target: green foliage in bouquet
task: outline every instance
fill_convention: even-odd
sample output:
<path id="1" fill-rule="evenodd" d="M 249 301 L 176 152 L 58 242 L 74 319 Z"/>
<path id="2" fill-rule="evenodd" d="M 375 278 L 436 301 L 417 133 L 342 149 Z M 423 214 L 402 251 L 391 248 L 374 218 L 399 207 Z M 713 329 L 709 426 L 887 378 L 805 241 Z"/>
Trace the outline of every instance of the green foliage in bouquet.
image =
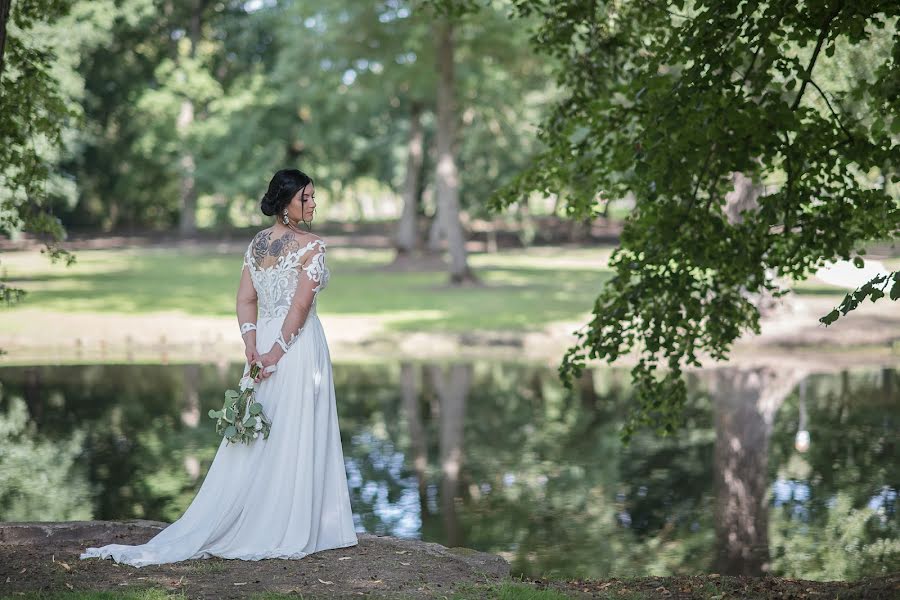
<path id="1" fill-rule="evenodd" d="M 267 440 L 272 424 L 264 414 L 262 405 L 255 400 L 254 380 L 261 367 L 258 363 L 251 367 L 249 374 L 243 377 L 240 385 L 241 391 L 230 389 L 225 391 L 225 400 L 222 410 L 209 410 L 209 417 L 216 420 L 216 432 L 232 442 L 249 444 L 261 434 Z"/>

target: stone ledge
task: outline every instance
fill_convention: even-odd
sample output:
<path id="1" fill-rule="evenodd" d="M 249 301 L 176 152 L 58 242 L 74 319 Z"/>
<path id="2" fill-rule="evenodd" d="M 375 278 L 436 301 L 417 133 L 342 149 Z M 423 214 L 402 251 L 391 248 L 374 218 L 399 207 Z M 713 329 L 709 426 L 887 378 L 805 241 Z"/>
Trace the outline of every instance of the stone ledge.
<path id="1" fill-rule="evenodd" d="M 115 543 L 134 545 L 144 543 L 170 524 L 164 522 L 138 519 L 119 521 L 22 522 L 0 522 L 0 545 L 10 546 L 43 546 L 70 547 L 74 545 L 83 546 L 97 546 Z M 449 548 L 438 543 L 361 533 L 357 533 L 360 544 L 368 547 L 377 553 L 394 554 L 405 552 L 432 557 L 442 562 L 451 561 L 464 569 L 503 578 L 509 574 L 510 564 L 500 556 L 463 547 Z"/>

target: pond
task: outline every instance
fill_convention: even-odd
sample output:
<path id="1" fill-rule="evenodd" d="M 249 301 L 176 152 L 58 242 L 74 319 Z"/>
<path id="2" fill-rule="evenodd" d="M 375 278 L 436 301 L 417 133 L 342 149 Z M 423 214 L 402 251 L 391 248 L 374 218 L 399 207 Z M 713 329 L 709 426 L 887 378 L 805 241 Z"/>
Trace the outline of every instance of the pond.
<path id="1" fill-rule="evenodd" d="M 510 561 L 513 575 L 587 577 L 687 574 L 706 572 L 759 574 L 766 572 L 797 578 L 851 579 L 900 569 L 900 521 L 896 512 L 900 485 L 900 382 L 895 368 L 883 367 L 815 374 L 767 368 L 709 370 L 688 374 L 687 428 L 668 439 L 641 431 L 624 447 L 617 433 L 634 401 L 627 369 L 588 369 L 570 393 L 559 382 L 554 368 L 490 362 L 441 364 L 411 363 L 334 364 L 335 382 L 345 461 L 357 530 L 469 547 L 500 554 Z M 36 366 L 0 368 L 0 521 L 45 521 L 145 518 L 170 522 L 178 518 L 194 496 L 219 444 L 207 411 L 221 406 L 223 389 L 234 387 L 244 364 Z"/>

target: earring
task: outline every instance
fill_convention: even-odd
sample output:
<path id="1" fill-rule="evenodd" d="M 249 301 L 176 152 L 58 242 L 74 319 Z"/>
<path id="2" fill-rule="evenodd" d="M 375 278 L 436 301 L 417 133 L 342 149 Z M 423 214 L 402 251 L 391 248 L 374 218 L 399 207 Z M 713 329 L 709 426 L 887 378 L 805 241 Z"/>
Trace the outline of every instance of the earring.
<path id="1" fill-rule="evenodd" d="M 288 211 L 285 209 L 283 213 L 283 216 L 282 220 L 285 225 L 289 224 Z"/>

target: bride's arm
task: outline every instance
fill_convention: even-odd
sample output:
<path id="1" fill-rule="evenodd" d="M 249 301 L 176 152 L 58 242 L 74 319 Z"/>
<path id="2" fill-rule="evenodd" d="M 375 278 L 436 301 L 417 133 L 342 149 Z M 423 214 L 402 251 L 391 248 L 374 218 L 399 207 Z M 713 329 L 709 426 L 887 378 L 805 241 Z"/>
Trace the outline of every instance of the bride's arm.
<path id="1" fill-rule="evenodd" d="M 236 313 L 242 336 L 246 347 L 255 349 L 256 345 L 256 324 L 258 313 L 258 300 L 256 291 L 253 285 L 249 271 L 249 267 L 245 263 L 243 267 L 242 273 L 236 297 Z"/>
<path id="2" fill-rule="evenodd" d="M 325 242 L 317 239 L 317 243 L 307 255 L 304 262 L 300 265 L 297 286 L 287 313 L 282 324 L 281 330 L 269 353 L 277 362 L 288 350 L 296 340 L 303 328 L 321 283 L 325 266 Z"/>

